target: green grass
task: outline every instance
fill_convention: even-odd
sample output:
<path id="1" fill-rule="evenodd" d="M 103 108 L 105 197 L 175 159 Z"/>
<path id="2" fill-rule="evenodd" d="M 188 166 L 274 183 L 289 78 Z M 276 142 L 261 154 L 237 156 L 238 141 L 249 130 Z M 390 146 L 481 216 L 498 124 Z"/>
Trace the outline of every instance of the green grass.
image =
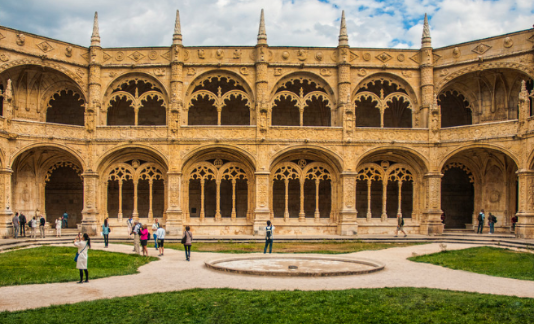
<path id="1" fill-rule="evenodd" d="M 534 280 L 534 254 L 493 247 L 477 247 L 467 249 L 451 251 L 446 251 L 433 254 L 414 257 L 408 259 L 413 261 L 429 263 L 446 267 L 453 269 L 462 270 L 494 276 L 526 280 Z"/>
<path id="2" fill-rule="evenodd" d="M 76 247 L 59 247 L 43 246 L 35 248 L 15 250 L 0 254 L 0 286 L 76 281 L 79 280 L 79 273 L 76 268 L 76 264 L 73 259 L 77 251 Z M 137 273 L 137 269 L 141 266 L 151 261 L 158 260 L 153 257 L 147 258 L 136 255 L 131 255 L 95 250 L 90 250 L 88 262 L 89 276 L 92 279 Z"/>
<path id="3" fill-rule="evenodd" d="M 346 241 L 342 242 L 329 241 L 319 242 L 282 242 L 278 243 L 275 241 L 273 245 L 273 253 L 306 253 L 335 254 L 350 253 L 368 250 L 377 250 L 398 247 L 403 247 L 420 244 L 422 243 L 370 243 Z M 199 242 L 192 245 L 192 251 L 197 252 L 239 253 L 248 253 L 263 252 L 264 247 L 264 243 L 249 242 L 247 243 L 225 243 L 221 242 L 205 243 Z M 184 250 L 183 245 L 179 243 L 171 243 L 165 242 L 165 248 L 180 250 Z"/>
<path id="4" fill-rule="evenodd" d="M 366 289 L 335 291 L 246 291 L 227 289 L 197 289 L 175 292 L 144 295 L 87 302 L 23 311 L 0 313 L 0 322 L 4 324 L 11 323 L 191 323 L 385 323 L 517 323 L 526 324 L 534 322 L 534 299 L 416 288 Z"/>

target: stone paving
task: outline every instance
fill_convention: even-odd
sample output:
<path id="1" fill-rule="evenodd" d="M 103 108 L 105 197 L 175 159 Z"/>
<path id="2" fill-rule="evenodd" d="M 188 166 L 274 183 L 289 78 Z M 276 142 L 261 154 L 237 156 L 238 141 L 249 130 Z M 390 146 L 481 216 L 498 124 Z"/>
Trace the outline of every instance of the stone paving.
<path id="1" fill-rule="evenodd" d="M 186 262 L 184 252 L 168 249 L 163 257 L 139 268 L 139 274 L 91 280 L 86 284 L 78 284 L 74 282 L 1 287 L 0 292 L 0 311 L 10 311 L 36 308 L 69 303 L 158 292 L 165 292 L 196 288 L 231 288 L 247 290 L 338 290 L 354 288 L 421 287 L 534 298 L 534 281 L 529 281 L 495 277 L 457 270 L 453 270 L 429 264 L 411 262 L 406 259 L 416 253 L 420 255 L 441 251 L 439 243 L 428 244 L 374 251 L 365 251 L 341 255 L 345 258 L 365 258 L 375 260 L 386 264 L 385 270 L 363 275 L 332 277 L 266 277 L 225 273 L 209 269 L 204 266 L 205 261 L 232 256 L 228 254 L 192 252 L 191 262 Z M 113 244 L 106 250 L 132 254 L 132 246 Z M 472 244 L 447 244 L 447 250 L 461 249 L 477 246 Z M 103 243 L 93 243 L 93 249 L 103 249 Z M 153 256 L 158 255 L 154 249 L 148 249 Z M 140 282 L 144 282 L 142 291 L 139 290 Z M 91 259 L 89 255 L 89 271 L 91 266 Z M 73 264 L 73 272 L 77 272 Z"/>

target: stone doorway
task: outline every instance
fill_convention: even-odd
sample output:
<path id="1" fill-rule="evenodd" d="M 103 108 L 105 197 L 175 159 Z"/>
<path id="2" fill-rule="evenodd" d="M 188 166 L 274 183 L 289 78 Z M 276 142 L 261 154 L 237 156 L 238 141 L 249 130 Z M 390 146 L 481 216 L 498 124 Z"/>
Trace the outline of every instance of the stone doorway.
<path id="1" fill-rule="evenodd" d="M 56 219 L 62 216 L 65 212 L 69 215 L 68 220 L 68 227 L 73 228 L 82 222 L 83 196 L 83 181 L 78 172 L 69 166 L 63 166 L 57 168 L 50 173 L 46 180 L 45 193 L 45 205 L 46 221 L 53 225 Z"/>
<path id="2" fill-rule="evenodd" d="M 465 229 L 467 224 L 471 223 L 474 210 L 474 186 L 467 172 L 458 167 L 452 167 L 445 172 L 442 181 L 442 189 L 441 193 L 442 209 L 446 216 L 445 228 L 450 229 Z"/>

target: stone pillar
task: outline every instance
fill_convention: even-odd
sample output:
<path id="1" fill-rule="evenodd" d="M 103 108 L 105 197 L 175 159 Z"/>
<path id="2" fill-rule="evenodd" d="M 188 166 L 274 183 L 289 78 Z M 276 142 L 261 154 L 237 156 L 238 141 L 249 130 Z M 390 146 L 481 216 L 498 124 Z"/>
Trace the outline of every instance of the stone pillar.
<path id="1" fill-rule="evenodd" d="M 100 45 L 100 40 L 98 22 L 98 16 L 95 12 L 93 31 L 91 38 L 91 45 L 89 49 L 90 60 L 89 61 L 89 78 L 88 101 L 86 104 L 85 121 L 85 127 L 88 132 L 93 133 L 96 128 L 96 114 L 99 113 L 101 106 L 100 97 L 101 99 L 101 76 L 102 54 L 102 49 Z"/>
<path id="2" fill-rule="evenodd" d="M 270 220 L 270 214 L 271 212 L 269 208 L 270 204 L 269 199 L 270 195 L 269 190 L 269 179 L 270 173 L 267 171 L 256 171 L 255 174 L 256 191 L 255 195 L 256 199 L 256 207 L 254 212 L 253 235 L 264 235 L 267 220 Z"/>
<path id="3" fill-rule="evenodd" d="M 443 175 L 437 171 L 431 172 L 424 175 L 426 186 L 425 185 L 426 195 L 426 209 L 424 213 L 424 219 L 421 224 L 421 234 L 436 235 L 441 235 L 443 232 L 443 225 L 441 222 L 441 216 L 442 212 L 441 207 L 441 179 Z"/>
<path id="4" fill-rule="evenodd" d="M 340 212 L 339 220 L 337 230 L 337 235 L 356 235 L 358 228 L 357 220 L 356 201 L 356 178 L 357 172 L 348 171 L 344 171 L 341 175 L 342 191 L 342 208 Z"/>
<path id="5" fill-rule="evenodd" d="M 4 169 L 0 171 L 0 237 L 7 235 L 7 236 L 12 235 L 12 227 L 11 220 L 13 216 L 13 212 L 11 208 L 11 188 L 12 170 Z"/>
<path id="6" fill-rule="evenodd" d="M 172 47 L 173 57 L 171 64 L 171 77 L 170 86 L 171 94 L 168 117 L 168 126 L 170 130 L 170 135 L 174 137 L 178 134 L 180 127 L 180 112 L 182 111 L 183 103 L 183 62 L 180 60 L 183 49 L 181 45 L 175 45 Z"/>
<path id="7" fill-rule="evenodd" d="M 97 173 L 92 171 L 87 171 L 82 174 L 84 182 L 84 208 L 82 211 L 82 220 L 81 229 L 82 233 L 86 233 L 90 235 L 95 235 L 99 232 L 98 228 L 98 215 L 99 213 L 97 207 L 97 194 L 99 178 Z"/>
<path id="8" fill-rule="evenodd" d="M 164 182 L 169 185 L 166 189 L 168 204 L 166 212 L 166 223 L 165 223 L 167 235 L 177 236 L 181 236 L 183 231 L 182 227 L 183 225 L 181 204 L 180 197 L 182 176 L 182 172 L 172 171 L 167 172 L 167 180 Z"/>
<path id="9" fill-rule="evenodd" d="M 421 79 L 421 107 L 419 113 L 419 125 L 413 125 L 416 127 L 429 127 L 428 119 L 429 111 L 433 104 L 434 93 L 433 72 L 433 51 L 431 43 L 430 29 L 428 23 L 427 15 L 425 14 L 424 26 L 422 38 L 422 44 L 420 52 L 420 57 L 421 63 L 420 67 Z"/>
<path id="10" fill-rule="evenodd" d="M 516 225 L 516 237 L 521 238 L 530 239 L 534 238 L 534 170 L 527 170 L 523 169 L 517 171 L 519 186 L 518 196 L 519 204 L 519 209 L 517 213 L 518 221 Z"/>

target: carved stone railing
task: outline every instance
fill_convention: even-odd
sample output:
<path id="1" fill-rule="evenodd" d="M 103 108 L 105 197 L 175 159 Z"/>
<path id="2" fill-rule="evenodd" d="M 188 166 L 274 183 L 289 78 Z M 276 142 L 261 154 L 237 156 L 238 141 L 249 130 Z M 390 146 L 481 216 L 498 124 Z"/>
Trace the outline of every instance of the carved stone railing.
<path id="1" fill-rule="evenodd" d="M 252 126 L 182 126 L 182 130 L 181 132 L 180 139 L 188 139 L 192 140 L 203 139 L 217 140 L 218 139 L 222 141 L 246 139 L 250 140 L 254 140 L 256 135 L 256 125 Z"/>
<path id="2" fill-rule="evenodd" d="M 11 128 L 10 132 L 20 136 L 21 135 L 28 135 L 34 137 L 60 138 L 77 139 L 85 139 L 86 135 L 85 126 L 79 126 L 67 125 L 52 123 L 48 123 L 32 121 L 20 120 L 12 119 Z"/>
<path id="3" fill-rule="evenodd" d="M 391 142 L 402 143 L 406 142 L 413 143 L 424 143 L 428 142 L 428 129 L 393 128 L 362 127 L 357 127 L 351 135 L 350 137 L 352 142 Z"/>
<path id="4" fill-rule="evenodd" d="M 518 126 L 518 120 L 507 121 L 470 125 L 453 127 L 441 129 L 441 142 L 451 142 L 472 140 L 495 139 L 509 137 L 511 137 L 517 134 Z"/>
<path id="5" fill-rule="evenodd" d="M 136 140 L 159 139 L 166 139 L 168 132 L 168 126 L 98 126 L 96 132 L 96 139 L 112 139 L 123 140 L 127 139 Z"/>
<path id="6" fill-rule="evenodd" d="M 283 140 L 298 141 L 323 142 L 331 142 L 342 141 L 343 137 L 343 129 L 340 127 L 316 127 L 306 126 L 302 127 L 298 126 L 271 126 L 265 138 L 276 140 L 283 139 Z"/>

